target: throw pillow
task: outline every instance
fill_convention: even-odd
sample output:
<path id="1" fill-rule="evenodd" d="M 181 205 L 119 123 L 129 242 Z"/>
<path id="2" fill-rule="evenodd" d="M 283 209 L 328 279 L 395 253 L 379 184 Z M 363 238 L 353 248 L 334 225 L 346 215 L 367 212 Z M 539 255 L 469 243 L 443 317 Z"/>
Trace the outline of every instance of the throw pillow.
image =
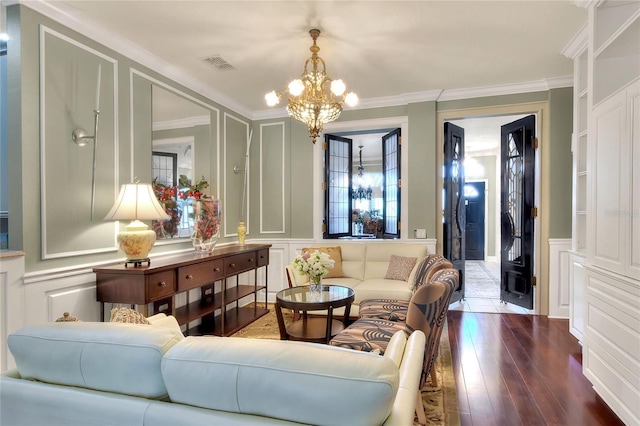
<path id="1" fill-rule="evenodd" d="M 68 312 L 64 312 L 62 317 L 58 318 L 55 322 L 83 322 L 77 318 L 78 317 L 72 315 Z"/>
<path id="2" fill-rule="evenodd" d="M 110 322 L 128 323 L 137 324 L 143 324 L 150 325 L 150 322 L 140 313 L 130 308 L 120 307 L 111 309 L 111 315 Z"/>
<path id="3" fill-rule="evenodd" d="M 328 274 L 323 278 L 339 278 L 344 277 L 344 273 L 342 267 L 342 263 L 341 246 L 335 247 L 324 247 L 302 248 L 302 254 L 308 251 L 312 252 L 317 251 L 324 253 L 327 253 L 332 260 L 334 260 L 334 267 L 329 269 Z"/>
<path id="4" fill-rule="evenodd" d="M 409 277 L 414 266 L 417 261 L 417 257 L 404 257 L 395 255 L 391 255 L 389 264 L 385 279 L 392 279 L 397 280 L 408 281 Z"/>

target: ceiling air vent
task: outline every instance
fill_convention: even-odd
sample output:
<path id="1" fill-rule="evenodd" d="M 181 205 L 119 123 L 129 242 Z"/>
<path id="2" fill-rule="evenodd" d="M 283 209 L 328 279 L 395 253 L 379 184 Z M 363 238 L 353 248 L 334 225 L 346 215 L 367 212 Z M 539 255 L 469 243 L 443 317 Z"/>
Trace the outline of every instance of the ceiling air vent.
<path id="1" fill-rule="evenodd" d="M 227 71 L 236 69 L 225 59 L 219 55 L 212 55 L 212 56 L 204 58 L 203 61 L 208 64 L 214 67 L 220 71 Z"/>

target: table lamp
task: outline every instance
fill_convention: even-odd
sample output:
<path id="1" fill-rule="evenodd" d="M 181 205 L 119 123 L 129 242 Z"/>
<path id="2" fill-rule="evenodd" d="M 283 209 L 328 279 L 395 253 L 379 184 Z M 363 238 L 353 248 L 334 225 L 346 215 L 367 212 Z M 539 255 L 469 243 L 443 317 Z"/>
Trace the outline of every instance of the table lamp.
<path id="1" fill-rule="evenodd" d="M 142 262 L 150 263 L 148 255 L 156 240 L 156 233 L 140 220 L 166 220 L 170 218 L 158 201 L 150 184 L 134 183 L 122 185 L 115 203 L 103 220 L 133 220 L 118 233 L 117 238 L 120 250 L 126 255 L 127 264 L 132 263 L 136 266 L 141 266 Z"/>

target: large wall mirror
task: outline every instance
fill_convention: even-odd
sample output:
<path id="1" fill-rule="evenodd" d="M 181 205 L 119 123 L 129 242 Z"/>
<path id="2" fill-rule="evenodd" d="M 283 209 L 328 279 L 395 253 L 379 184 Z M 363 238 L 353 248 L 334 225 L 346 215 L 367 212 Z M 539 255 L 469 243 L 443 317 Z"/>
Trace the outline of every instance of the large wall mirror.
<path id="1" fill-rule="evenodd" d="M 152 101 L 152 181 L 156 195 L 169 215 L 170 220 L 152 223 L 158 239 L 189 238 L 193 227 L 193 199 L 188 197 L 189 189 L 204 178 L 202 171 L 198 174 L 195 159 L 199 156 L 208 156 L 211 137 L 211 124 L 210 111 L 188 99 L 157 85 L 151 87 Z M 207 152 L 199 152 L 206 147 Z"/>

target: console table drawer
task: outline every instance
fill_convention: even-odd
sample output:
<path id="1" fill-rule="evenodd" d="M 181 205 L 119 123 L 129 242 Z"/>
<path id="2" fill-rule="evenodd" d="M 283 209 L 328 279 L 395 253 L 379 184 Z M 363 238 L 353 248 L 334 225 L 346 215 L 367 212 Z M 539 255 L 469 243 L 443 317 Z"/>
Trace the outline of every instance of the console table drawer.
<path id="1" fill-rule="evenodd" d="M 250 252 L 231 256 L 225 259 L 224 268 L 225 266 L 225 275 L 228 276 L 234 275 L 243 272 L 255 269 L 257 264 L 256 259 L 256 252 Z"/>
<path id="2" fill-rule="evenodd" d="M 175 286 L 174 271 L 167 271 L 148 275 L 147 288 L 148 300 L 154 300 L 163 297 L 172 295 L 175 291 Z"/>
<path id="3" fill-rule="evenodd" d="M 265 249 L 263 250 L 259 250 L 258 253 L 257 266 L 260 267 L 265 266 L 269 264 L 269 249 Z"/>
<path id="4" fill-rule="evenodd" d="M 223 263 L 222 259 L 216 260 L 178 268 L 178 290 L 179 292 L 202 286 L 224 278 Z"/>

